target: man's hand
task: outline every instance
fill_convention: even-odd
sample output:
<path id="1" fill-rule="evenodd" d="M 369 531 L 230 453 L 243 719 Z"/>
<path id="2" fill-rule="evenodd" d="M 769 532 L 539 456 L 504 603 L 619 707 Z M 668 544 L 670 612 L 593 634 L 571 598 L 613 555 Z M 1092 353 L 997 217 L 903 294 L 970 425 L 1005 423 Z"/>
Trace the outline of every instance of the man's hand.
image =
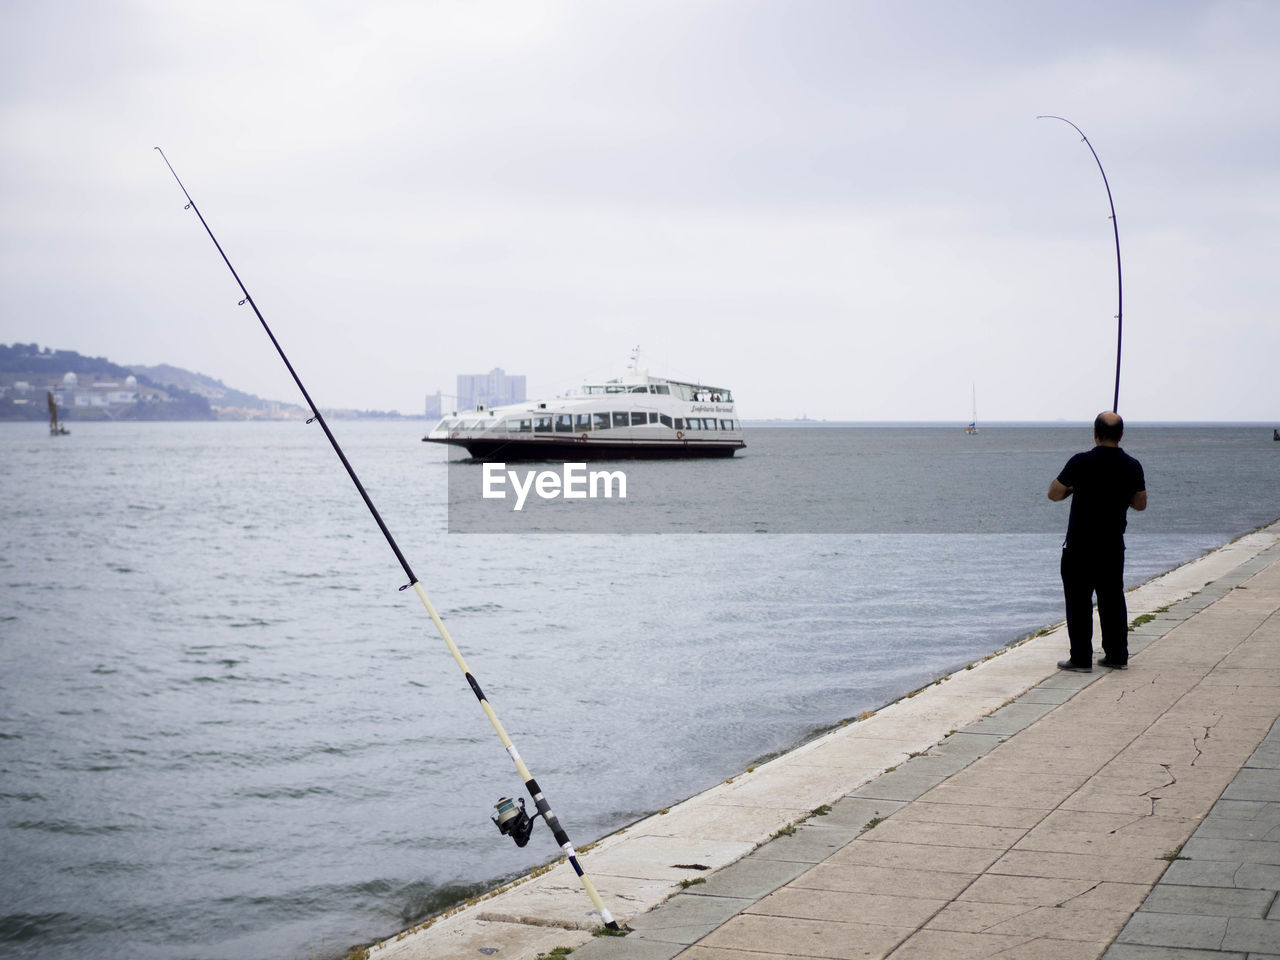
<path id="1" fill-rule="evenodd" d="M 1050 500 L 1056 502 L 1064 500 L 1073 493 L 1073 488 L 1065 486 L 1056 477 L 1051 483 L 1047 495 Z"/>

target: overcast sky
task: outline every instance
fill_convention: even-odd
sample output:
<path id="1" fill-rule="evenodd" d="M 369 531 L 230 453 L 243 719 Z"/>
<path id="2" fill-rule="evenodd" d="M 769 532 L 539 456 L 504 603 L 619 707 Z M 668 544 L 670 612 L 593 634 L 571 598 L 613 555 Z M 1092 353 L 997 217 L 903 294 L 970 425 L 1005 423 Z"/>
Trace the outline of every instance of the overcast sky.
<path id="1" fill-rule="evenodd" d="M 33 342 L 134 364 L 174 363 L 268 398 L 299 401 L 293 384 L 157 153 L 162 145 L 319 404 L 421 412 L 425 394 L 496 366 L 526 375 L 531 393 L 548 394 L 623 372 L 636 344 L 651 372 L 732 387 L 744 417 L 967 420 L 975 388 L 980 419 L 1087 419 L 1111 403 L 1115 363 L 1116 261 L 1105 188 L 1087 145 L 1055 113 L 1080 125 L 1101 157 L 1115 198 L 1124 268 L 1124 349 L 1119 411 L 1137 420 L 1278 420 L 1277 234 L 1280 227 L 1280 4 L 1272 2 L 863 2 L 827 0 L 598 0 L 404 3 L 7 0 L 0 32 L 0 342 Z"/>

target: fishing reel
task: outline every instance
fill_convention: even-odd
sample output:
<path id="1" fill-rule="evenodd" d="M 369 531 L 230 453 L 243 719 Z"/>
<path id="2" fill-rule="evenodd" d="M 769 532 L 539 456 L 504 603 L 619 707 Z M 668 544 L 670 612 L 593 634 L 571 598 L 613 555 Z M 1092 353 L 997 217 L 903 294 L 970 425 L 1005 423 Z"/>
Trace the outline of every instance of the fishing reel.
<path id="1" fill-rule="evenodd" d="M 511 837 L 518 847 L 524 847 L 529 840 L 533 827 L 533 819 L 542 814 L 537 812 L 531 818 L 526 812 L 524 799 L 520 797 L 518 809 L 513 798 L 503 797 L 495 805 L 497 816 L 491 818 L 501 833 Z"/>

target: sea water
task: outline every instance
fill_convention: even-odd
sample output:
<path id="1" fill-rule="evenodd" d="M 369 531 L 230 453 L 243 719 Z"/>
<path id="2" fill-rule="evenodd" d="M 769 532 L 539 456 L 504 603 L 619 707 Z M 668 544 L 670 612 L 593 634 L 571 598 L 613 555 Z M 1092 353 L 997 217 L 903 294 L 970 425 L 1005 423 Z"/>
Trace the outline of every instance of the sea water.
<path id="1" fill-rule="evenodd" d="M 398 590 L 407 579 L 316 425 L 289 423 L 70 423 L 71 436 L 50 438 L 38 424 L 0 424 L 0 653 L 0 952 L 9 957 L 185 958 L 338 956 L 558 855 L 541 824 L 524 850 L 499 835 L 489 818 L 497 798 L 523 792 L 513 767 L 413 592 Z M 684 484 L 731 469 L 761 503 L 784 502 L 797 469 L 830 477 L 838 501 L 861 510 L 850 457 L 873 456 L 875 476 L 898 494 L 885 520 L 846 534 L 448 535 L 446 450 L 420 442 L 422 423 L 340 422 L 332 425 L 369 493 L 571 837 L 580 846 L 1062 618 L 1056 562 L 1067 510 L 1043 495 L 1069 454 L 1089 446 L 1089 427 L 992 427 L 967 438 L 956 428 L 756 429 L 734 461 L 642 466 L 648 484 L 668 482 L 674 511 Z M 1145 464 L 1152 507 L 1130 519 L 1127 583 L 1135 584 L 1280 515 L 1275 482 L 1280 446 L 1259 426 L 1131 427 L 1124 446 Z M 959 513 L 990 518 L 995 534 L 947 523 Z"/>

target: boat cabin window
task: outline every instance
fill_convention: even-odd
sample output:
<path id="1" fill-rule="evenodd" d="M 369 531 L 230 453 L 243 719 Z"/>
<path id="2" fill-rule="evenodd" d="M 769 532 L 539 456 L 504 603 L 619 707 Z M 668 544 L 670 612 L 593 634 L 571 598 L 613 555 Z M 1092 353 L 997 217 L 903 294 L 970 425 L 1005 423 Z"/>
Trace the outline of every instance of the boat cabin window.
<path id="1" fill-rule="evenodd" d="M 591 414 L 578 414 L 574 417 L 575 422 L 574 426 L 575 432 L 581 432 L 590 430 L 591 426 Z"/>
<path id="2" fill-rule="evenodd" d="M 604 391 L 607 393 L 622 393 L 627 392 L 627 388 L 625 386 L 614 384 L 609 384 L 604 387 Z"/>
<path id="3" fill-rule="evenodd" d="M 597 430 L 608 429 L 610 426 L 610 414 L 606 412 L 597 412 L 592 414 L 592 429 Z"/>
<path id="4" fill-rule="evenodd" d="M 632 386 L 629 392 L 634 393 L 648 393 L 649 389 L 647 385 Z"/>
<path id="5" fill-rule="evenodd" d="M 616 411 L 611 414 L 613 427 L 626 427 L 629 421 L 627 412 L 616 412 Z"/>
<path id="6" fill-rule="evenodd" d="M 734 430 L 733 420 L 722 419 L 720 422 L 720 429 L 725 430 Z"/>
<path id="7" fill-rule="evenodd" d="M 677 430 L 684 430 L 684 422 L 683 418 L 674 418 L 674 428 Z"/>
<path id="8" fill-rule="evenodd" d="M 632 411 L 630 415 L 630 425 L 635 426 L 647 424 L 648 420 L 647 412 L 636 412 Z"/>
<path id="9" fill-rule="evenodd" d="M 531 419 L 519 419 L 517 420 L 508 420 L 506 425 L 509 432 L 532 432 L 533 427 Z"/>
<path id="10" fill-rule="evenodd" d="M 685 422 L 685 430 L 697 430 L 701 429 L 701 420 L 698 418 L 687 418 Z"/>
<path id="11" fill-rule="evenodd" d="M 569 414 L 560 414 L 555 416 L 555 432 L 564 432 L 569 433 L 573 432 L 573 415 Z"/>
<path id="12" fill-rule="evenodd" d="M 673 422 L 672 418 L 665 414 L 659 414 L 658 417 L 660 423 L 665 426 L 670 427 L 672 426 Z"/>
<path id="13" fill-rule="evenodd" d="M 657 413 L 651 411 L 648 415 L 648 422 L 651 424 L 655 424 L 659 422 Z"/>
<path id="14" fill-rule="evenodd" d="M 482 429 L 485 425 L 485 421 L 482 419 L 476 419 L 467 422 L 464 428 L 470 430 Z"/>
<path id="15" fill-rule="evenodd" d="M 541 415 L 534 418 L 534 432 L 544 432 L 549 433 L 553 431 L 553 417 L 549 415 Z"/>
<path id="16" fill-rule="evenodd" d="M 653 392 L 664 395 L 669 395 L 670 391 L 669 386 L 664 384 L 657 384 L 652 387 Z"/>
<path id="17" fill-rule="evenodd" d="M 717 422 L 715 418 L 703 418 L 703 428 L 707 430 L 713 430 L 717 429 Z"/>

